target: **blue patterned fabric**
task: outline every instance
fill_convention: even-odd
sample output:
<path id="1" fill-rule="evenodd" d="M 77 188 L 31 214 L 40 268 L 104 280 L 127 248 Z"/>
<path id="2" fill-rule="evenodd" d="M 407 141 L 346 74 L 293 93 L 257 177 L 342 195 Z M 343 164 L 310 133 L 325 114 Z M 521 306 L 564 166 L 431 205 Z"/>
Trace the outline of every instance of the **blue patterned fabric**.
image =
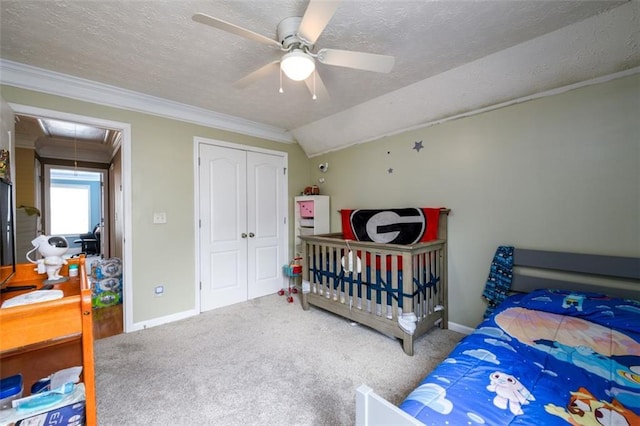
<path id="1" fill-rule="evenodd" d="M 513 258 L 514 246 L 499 246 L 496 251 L 492 260 L 489 274 L 485 286 L 485 288 L 482 295 L 488 303 L 484 316 L 485 319 L 489 317 L 500 303 L 506 299 L 510 290 L 511 286 L 513 271 Z"/>
<path id="2" fill-rule="evenodd" d="M 608 297 L 602 294 L 553 290 L 538 290 L 529 294 L 511 295 L 469 335 L 460 342 L 443 362 L 426 377 L 406 398 L 399 407 L 428 426 L 457 425 L 562 426 L 571 425 L 640 425 L 640 301 Z"/>

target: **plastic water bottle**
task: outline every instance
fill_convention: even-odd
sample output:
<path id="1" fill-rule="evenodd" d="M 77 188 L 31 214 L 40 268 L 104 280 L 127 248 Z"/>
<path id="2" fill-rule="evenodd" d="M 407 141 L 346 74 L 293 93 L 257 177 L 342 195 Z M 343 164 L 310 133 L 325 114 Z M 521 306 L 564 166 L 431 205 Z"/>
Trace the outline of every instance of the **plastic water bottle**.
<path id="1" fill-rule="evenodd" d="M 69 267 L 69 277 L 77 277 L 78 275 L 78 265 L 76 264 L 70 264 Z"/>

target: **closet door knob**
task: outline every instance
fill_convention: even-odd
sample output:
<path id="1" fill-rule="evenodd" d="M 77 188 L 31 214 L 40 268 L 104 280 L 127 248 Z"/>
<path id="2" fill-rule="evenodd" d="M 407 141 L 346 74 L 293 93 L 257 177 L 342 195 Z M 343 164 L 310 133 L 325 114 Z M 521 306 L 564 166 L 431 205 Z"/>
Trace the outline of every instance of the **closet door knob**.
<path id="1" fill-rule="evenodd" d="M 243 238 L 247 238 L 247 234 L 246 233 L 242 233 L 241 236 Z"/>
<path id="2" fill-rule="evenodd" d="M 251 238 L 255 237 L 255 234 L 251 232 L 249 234 L 250 239 Z"/>

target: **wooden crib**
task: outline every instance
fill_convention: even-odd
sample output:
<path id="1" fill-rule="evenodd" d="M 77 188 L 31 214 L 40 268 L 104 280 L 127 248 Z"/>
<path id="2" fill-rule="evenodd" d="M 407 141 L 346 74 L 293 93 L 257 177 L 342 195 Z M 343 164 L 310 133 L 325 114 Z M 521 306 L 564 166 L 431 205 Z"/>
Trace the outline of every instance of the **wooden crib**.
<path id="1" fill-rule="evenodd" d="M 308 310 L 311 304 L 402 340 L 404 353 L 413 355 L 413 341 L 437 324 L 442 328 L 447 328 L 447 223 L 448 209 L 441 209 L 438 224 L 438 240 L 408 245 L 386 244 L 344 240 L 342 233 L 310 236 L 301 236 L 303 269 L 302 276 L 302 305 L 304 310 Z"/>

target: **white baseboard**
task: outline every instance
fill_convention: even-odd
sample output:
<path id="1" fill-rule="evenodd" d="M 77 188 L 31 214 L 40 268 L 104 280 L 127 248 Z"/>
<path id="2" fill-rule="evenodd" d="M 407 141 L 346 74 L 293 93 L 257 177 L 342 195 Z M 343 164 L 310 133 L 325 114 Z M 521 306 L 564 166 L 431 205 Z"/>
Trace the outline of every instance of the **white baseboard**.
<path id="1" fill-rule="evenodd" d="M 136 323 L 133 323 L 131 330 L 127 330 L 127 332 L 137 331 L 165 324 L 195 316 L 201 314 L 195 310 L 189 310 L 166 316 Z M 474 328 L 469 327 L 452 322 L 448 322 L 448 329 L 467 335 L 473 333 Z"/>
<path id="2" fill-rule="evenodd" d="M 474 330 L 474 328 L 469 327 L 455 323 L 451 322 L 448 323 L 448 328 L 453 331 L 461 333 L 467 335 L 471 334 Z"/>
<path id="3" fill-rule="evenodd" d="M 189 310 L 166 316 L 152 319 L 152 320 L 133 323 L 131 329 L 126 332 L 143 330 L 144 329 L 153 327 L 173 322 L 195 316 L 200 313 L 195 310 Z"/>

